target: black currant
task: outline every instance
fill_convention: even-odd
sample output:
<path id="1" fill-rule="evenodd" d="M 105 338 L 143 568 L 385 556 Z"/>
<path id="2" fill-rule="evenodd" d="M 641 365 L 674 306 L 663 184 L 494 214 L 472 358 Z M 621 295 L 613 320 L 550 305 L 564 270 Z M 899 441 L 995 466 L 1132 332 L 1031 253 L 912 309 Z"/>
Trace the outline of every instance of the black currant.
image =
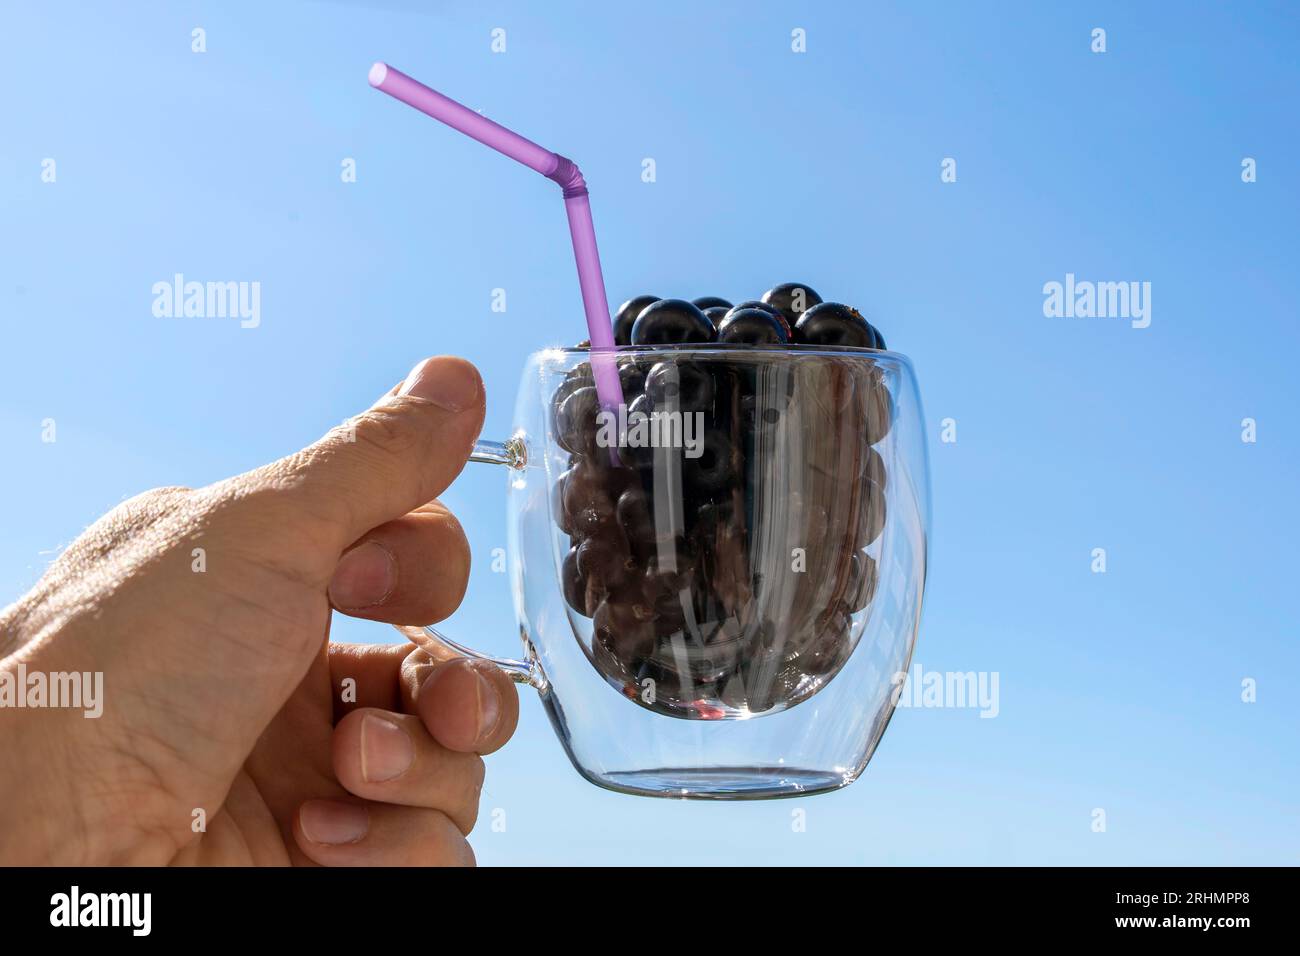
<path id="1" fill-rule="evenodd" d="M 837 303 L 822 303 L 807 310 L 798 320 L 796 327 L 799 342 L 806 345 L 834 347 L 873 348 L 876 339 L 871 326 L 857 309 Z"/>
<path id="2" fill-rule="evenodd" d="M 862 500 L 859 502 L 853 535 L 854 539 L 853 544 L 856 549 L 866 548 L 880 536 L 886 522 L 887 507 L 885 485 L 872 481 L 866 481 L 863 486 Z"/>
<path id="3" fill-rule="evenodd" d="M 620 362 L 619 373 L 621 387 L 625 403 L 629 404 L 644 391 L 645 373 L 634 361 Z"/>
<path id="4" fill-rule="evenodd" d="M 655 364 L 646 378 L 645 393 L 656 410 L 687 412 L 702 412 L 712 408 L 715 391 L 714 377 L 697 363 L 661 361 Z"/>
<path id="5" fill-rule="evenodd" d="M 628 489 L 620 496 L 616 508 L 618 522 L 634 554 L 642 560 L 647 560 L 656 552 L 658 539 L 650 508 L 650 500 L 643 488 L 637 486 Z"/>
<path id="6" fill-rule="evenodd" d="M 729 306 L 714 306 L 703 309 L 705 316 L 717 327 L 723 321 L 731 307 Z"/>
<path id="7" fill-rule="evenodd" d="M 845 601 L 850 611 L 856 613 L 866 608 L 874 596 L 878 577 L 877 565 L 874 558 L 862 551 L 858 551 L 853 553 L 845 596 Z"/>
<path id="8" fill-rule="evenodd" d="M 778 318 L 765 310 L 752 308 L 730 311 L 718 326 L 717 341 L 725 344 L 754 346 L 771 345 L 782 345 L 788 342 L 787 328 Z"/>
<path id="9" fill-rule="evenodd" d="M 767 291 L 762 297 L 761 301 L 781 311 L 789 324 L 793 326 L 805 311 L 823 302 L 822 298 L 811 288 L 802 283 L 784 283 Z"/>
<path id="10" fill-rule="evenodd" d="M 631 344 L 631 332 L 636 319 L 643 310 L 652 303 L 659 301 L 659 297 L 651 295 L 641 295 L 630 299 L 623 303 L 616 314 L 613 325 L 614 336 L 616 345 L 625 346 Z"/>
<path id="11" fill-rule="evenodd" d="M 791 342 L 796 341 L 794 336 L 792 323 L 788 322 L 784 314 L 778 308 L 760 300 L 748 300 L 738 304 L 729 310 L 729 314 L 752 308 L 756 308 L 768 312 L 779 320 L 785 328 L 787 340 Z"/>
<path id="12" fill-rule="evenodd" d="M 684 480 L 693 488 L 707 494 L 719 491 L 727 487 L 735 479 L 735 468 L 733 458 L 733 446 L 728 434 L 714 428 L 705 434 L 697 457 L 684 456 L 682 466 Z"/>
<path id="13" fill-rule="evenodd" d="M 611 592 L 622 586 L 638 568 L 628 549 L 628 544 L 621 531 L 616 525 L 611 525 L 600 533 L 585 540 L 578 546 L 576 558 L 578 573 L 588 581 L 596 585 L 602 593 Z"/>
<path id="14" fill-rule="evenodd" d="M 564 489 L 570 471 L 566 471 L 558 477 L 551 491 L 551 507 L 555 523 L 565 535 L 573 535 L 575 527 L 565 503 Z"/>
<path id="15" fill-rule="evenodd" d="M 819 677 L 829 675 L 843 665 L 851 651 L 851 637 L 852 619 L 847 609 L 841 604 L 837 604 L 820 619 L 812 640 L 804 647 L 797 660 L 800 669 L 809 675 Z"/>
<path id="16" fill-rule="evenodd" d="M 637 659 L 649 655 L 654 649 L 656 634 L 652 621 L 652 614 L 647 606 L 628 599 L 611 595 L 599 604 L 594 613 L 593 628 L 596 639 L 621 662 L 626 665 Z"/>
<path id="17" fill-rule="evenodd" d="M 894 406 L 889 389 L 881 377 L 872 374 L 859 379 L 857 383 L 858 398 L 864 420 L 867 444 L 874 445 L 883 439 L 890 430 L 894 413 Z"/>
<path id="18" fill-rule="evenodd" d="M 631 344 L 636 346 L 651 345 L 679 345 L 712 342 L 716 333 L 714 325 L 700 309 L 688 301 L 677 299 L 662 299 L 645 307 L 638 316 L 631 330 Z"/>
<path id="19" fill-rule="evenodd" d="M 588 608 L 588 582 L 578 569 L 577 554 L 578 548 L 569 548 L 562 565 L 561 572 L 561 582 L 566 603 L 581 615 L 590 617 L 594 608 Z"/>
<path id="20" fill-rule="evenodd" d="M 576 389 L 559 405 L 555 415 L 555 433 L 557 442 L 566 450 L 578 455 L 592 455 L 596 449 L 596 440 L 598 425 L 597 416 L 601 410 L 596 387 L 584 385 Z"/>

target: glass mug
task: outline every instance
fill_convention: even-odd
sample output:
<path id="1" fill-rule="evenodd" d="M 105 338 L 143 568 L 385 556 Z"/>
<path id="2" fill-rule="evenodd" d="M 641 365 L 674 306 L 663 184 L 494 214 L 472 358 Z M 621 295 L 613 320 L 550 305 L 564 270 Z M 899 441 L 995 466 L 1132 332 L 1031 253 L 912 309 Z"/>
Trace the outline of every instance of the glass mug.
<path id="1" fill-rule="evenodd" d="M 597 354 L 582 348 L 544 350 L 529 357 L 518 393 L 515 436 L 503 444 L 480 441 L 470 459 L 508 467 L 510 576 L 524 659 L 496 659 L 456 643 L 432 627 L 398 627 L 410 639 L 444 657 L 449 652 L 493 663 L 537 690 L 563 747 L 580 775 L 600 787 L 641 795 L 713 799 L 751 799 L 804 795 L 846 787 L 862 773 L 891 717 L 918 631 L 924 586 L 929 515 L 928 468 L 919 394 L 910 361 L 901 354 L 873 349 L 698 346 L 625 348 Z M 602 410 L 593 383 L 591 362 L 616 364 L 626 404 Z"/>

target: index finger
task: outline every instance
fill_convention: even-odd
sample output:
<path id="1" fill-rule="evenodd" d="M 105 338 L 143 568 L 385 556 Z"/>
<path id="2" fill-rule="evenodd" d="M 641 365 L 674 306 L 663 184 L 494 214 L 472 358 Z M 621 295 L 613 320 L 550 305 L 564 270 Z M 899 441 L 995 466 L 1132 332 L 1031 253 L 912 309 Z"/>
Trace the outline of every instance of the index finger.
<path id="1" fill-rule="evenodd" d="M 333 714 L 335 724 L 354 709 L 370 707 L 393 711 L 402 709 L 403 695 L 400 685 L 403 662 L 417 647 L 408 643 L 379 644 L 340 643 L 330 642 L 328 650 L 329 668 L 332 688 Z"/>
<path id="2" fill-rule="evenodd" d="M 489 663 L 456 656 L 440 661 L 422 649 L 404 659 L 402 667 L 403 710 L 418 714 L 431 735 L 447 750 L 485 755 L 500 749 L 511 737 L 518 723 L 519 699 L 513 681 L 503 670 Z"/>

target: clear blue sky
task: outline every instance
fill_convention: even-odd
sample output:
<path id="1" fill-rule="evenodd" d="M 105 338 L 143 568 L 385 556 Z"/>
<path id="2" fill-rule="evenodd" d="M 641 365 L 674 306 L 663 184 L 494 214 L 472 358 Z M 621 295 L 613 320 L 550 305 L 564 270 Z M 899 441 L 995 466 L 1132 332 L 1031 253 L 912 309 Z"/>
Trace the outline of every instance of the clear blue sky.
<path id="1" fill-rule="evenodd" d="M 568 765 L 535 699 L 526 700 L 520 734 L 490 765 L 476 850 L 482 863 L 1295 863 L 1300 856 L 1298 809 L 1297 417 L 1300 29 L 1286 4 L 600 3 L 107 3 L 7 3 L 0 33 L 0 429 L 0 604 L 28 589 L 57 549 L 118 500 L 154 485 L 200 485 L 296 449 L 369 402 L 427 353 L 456 352 L 477 362 L 489 388 L 488 436 L 507 434 L 518 373 L 530 350 L 583 337 L 580 300 L 555 187 L 368 88 L 368 66 L 381 58 L 579 161 L 591 186 L 609 293 L 749 297 L 789 279 L 861 307 L 919 371 L 930 431 L 934 498 L 933 565 L 916 659 L 927 670 L 998 671 L 1002 701 L 996 720 L 965 710 L 901 710 L 864 777 L 848 790 L 799 802 L 699 805 L 611 795 L 582 782 Z M 490 570 L 490 551 L 505 544 L 502 476 L 479 470 L 449 491 L 477 555 L 468 599 L 448 629 L 502 653 L 516 650 L 504 578 Z M 151 286 L 179 271 L 191 279 L 261 281 L 261 326 L 153 317 Z M 1044 317 L 1042 286 L 1065 278 L 1152 283 L 1152 323 Z M 343 620 L 338 639 L 389 640 L 382 626 Z M 1107 53 L 1090 52 L 1092 28 L 1107 29 Z M 506 29 L 507 53 L 490 52 L 491 28 Z M 957 443 L 939 442 L 942 419 L 957 420 Z M 957 159 L 957 183 L 940 183 L 943 158 Z M 1258 420 L 1258 442 L 1241 442 L 1242 418 Z M 1242 183 L 1242 158 L 1257 159 L 1258 182 Z M 191 53 L 192 28 L 206 29 L 207 53 Z M 790 52 L 793 28 L 807 30 L 807 53 Z M 343 158 L 356 159 L 358 182 L 340 182 Z M 1241 702 L 1242 679 L 1258 681 L 1258 702 Z M 57 420 L 57 443 L 39 441 L 44 418 Z M 507 289 L 507 313 L 489 310 L 496 287 Z M 656 159 L 657 183 L 641 182 L 643 158 Z M 1096 547 L 1107 549 L 1107 574 L 1089 568 Z M 1092 833 L 1092 809 L 1106 809 L 1107 832 Z M 57 182 L 40 182 L 44 158 L 56 160 Z M 493 808 L 505 810 L 505 833 L 487 827 Z M 792 832 L 793 809 L 806 810 L 807 832 Z"/>

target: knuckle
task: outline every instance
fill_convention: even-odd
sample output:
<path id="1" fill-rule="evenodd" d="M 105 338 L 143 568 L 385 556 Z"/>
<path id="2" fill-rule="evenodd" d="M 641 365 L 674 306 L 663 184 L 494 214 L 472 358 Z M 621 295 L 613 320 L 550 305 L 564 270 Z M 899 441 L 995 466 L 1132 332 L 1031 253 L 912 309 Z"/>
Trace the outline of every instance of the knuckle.
<path id="1" fill-rule="evenodd" d="M 412 427 L 409 413 L 404 405 L 386 404 L 367 410 L 355 419 L 355 442 L 366 449 L 384 454 L 404 457 L 421 450 L 427 441 L 426 430 Z"/>
<path id="2" fill-rule="evenodd" d="M 121 549 L 133 543 L 140 548 L 150 547 L 159 550 L 166 550 L 194 533 L 201 509 L 193 507 L 190 488 L 165 487 L 148 490 L 123 501 L 98 520 L 61 557 L 61 561 L 80 559 L 102 559 L 114 554 L 121 555 Z"/>
<path id="3" fill-rule="evenodd" d="M 153 523 L 176 510 L 192 494 L 191 489 L 178 486 L 168 486 L 151 489 L 131 497 L 116 507 L 111 514 L 118 519 L 133 523 Z"/>
<path id="4" fill-rule="evenodd" d="M 462 804 L 471 813 L 476 815 L 485 777 L 485 766 L 482 758 L 476 755 L 468 755 L 472 758 L 468 762 L 463 774 L 462 783 L 463 791 L 461 797 Z"/>
<path id="5" fill-rule="evenodd" d="M 446 512 L 438 521 L 439 530 L 437 543 L 441 570 L 445 585 L 439 589 L 441 609 L 445 615 L 453 612 L 459 605 L 467 589 L 472 561 L 472 553 L 468 538 L 459 522 L 450 512 Z"/>
<path id="6" fill-rule="evenodd" d="M 450 767 L 444 769 L 443 798 L 446 802 L 443 810 L 454 823 L 458 835 L 467 837 L 477 823 L 485 771 L 482 759 L 476 755 L 456 754 Z"/>
<path id="7" fill-rule="evenodd" d="M 415 616 L 422 620 L 427 624 L 437 623 L 443 621 L 455 612 L 461 602 L 462 595 L 453 593 L 447 588 L 440 588 L 435 591 L 426 595 L 423 600 L 419 602 L 414 612 Z"/>
<path id="8" fill-rule="evenodd" d="M 468 567 L 471 554 L 468 538 L 460 522 L 451 511 L 445 511 L 439 519 L 447 547 L 453 549 L 460 563 Z"/>
<path id="9" fill-rule="evenodd" d="M 184 486 L 164 486 L 148 490 L 138 497 L 160 504 L 170 504 L 186 497 L 191 493 L 192 489 Z"/>
<path id="10" fill-rule="evenodd" d="M 431 810 L 429 823 L 434 849 L 435 864 L 442 866 L 460 866 L 471 867 L 476 865 L 474 854 L 461 830 L 449 815 L 439 810 Z"/>
<path id="11" fill-rule="evenodd" d="M 305 462 L 324 452 L 314 447 L 255 470 L 205 487 L 193 495 L 194 508 L 202 514 L 208 524 L 224 529 L 233 542 L 241 542 L 246 557 L 293 576 L 306 576 L 314 585 L 327 579 L 337 559 L 336 519 L 329 509 L 339 507 L 339 496 L 315 496 L 298 494 Z M 268 534 L 269 526 L 274 527 L 274 534 Z"/>
<path id="12" fill-rule="evenodd" d="M 478 822 L 478 810 L 484 788 L 484 762 L 481 757 L 475 756 L 474 761 L 474 772 L 471 780 L 468 780 L 468 791 L 465 795 L 464 817 L 465 821 L 465 837 L 471 833 Z"/>

